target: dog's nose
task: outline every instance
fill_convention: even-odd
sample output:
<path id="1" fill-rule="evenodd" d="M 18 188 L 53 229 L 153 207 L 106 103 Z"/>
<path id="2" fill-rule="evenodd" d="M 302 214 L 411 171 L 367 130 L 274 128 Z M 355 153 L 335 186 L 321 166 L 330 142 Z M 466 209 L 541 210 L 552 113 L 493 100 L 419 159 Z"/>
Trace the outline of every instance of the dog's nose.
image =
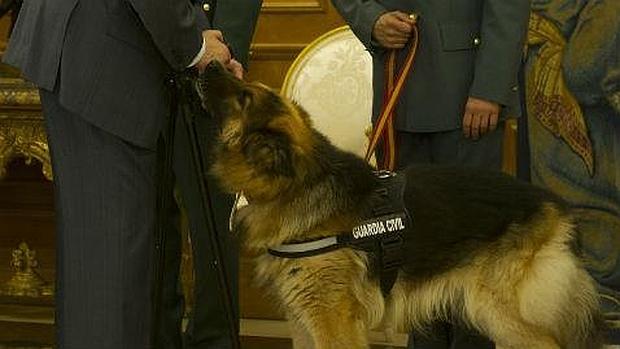
<path id="1" fill-rule="evenodd" d="M 205 72 L 210 73 L 218 72 L 224 69 L 222 65 L 219 61 L 215 60 L 212 60 L 207 66 Z"/>

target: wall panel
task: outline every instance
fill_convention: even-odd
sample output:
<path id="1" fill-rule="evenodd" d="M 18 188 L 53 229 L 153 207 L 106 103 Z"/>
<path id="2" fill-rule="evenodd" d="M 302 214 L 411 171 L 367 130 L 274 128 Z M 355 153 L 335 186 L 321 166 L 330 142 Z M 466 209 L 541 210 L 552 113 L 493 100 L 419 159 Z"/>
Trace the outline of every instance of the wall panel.
<path id="1" fill-rule="evenodd" d="M 257 26 L 251 52 L 251 60 L 249 68 L 248 80 L 259 80 L 275 88 L 280 88 L 287 70 L 297 55 L 306 45 L 325 32 L 344 24 L 339 15 L 328 0 L 265 0 Z"/>

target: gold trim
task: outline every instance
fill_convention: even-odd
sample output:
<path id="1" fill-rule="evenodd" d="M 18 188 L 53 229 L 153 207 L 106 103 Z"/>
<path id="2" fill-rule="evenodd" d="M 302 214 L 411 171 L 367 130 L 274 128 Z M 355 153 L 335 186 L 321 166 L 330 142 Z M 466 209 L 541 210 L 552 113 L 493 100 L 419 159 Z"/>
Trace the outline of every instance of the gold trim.
<path id="1" fill-rule="evenodd" d="M 331 37 L 336 35 L 350 30 L 349 25 L 345 25 L 340 27 L 333 29 L 323 34 L 306 46 L 299 54 L 288 69 L 283 82 L 281 89 L 281 93 L 286 96 L 288 96 L 288 91 L 291 87 L 291 82 L 292 76 L 306 56 L 315 48 Z"/>
<path id="2" fill-rule="evenodd" d="M 27 243 L 23 242 L 12 252 L 12 257 L 11 266 L 15 272 L 13 276 L 0 290 L 0 295 L 23 297 L 33 297 L 50 296 L 54 293 L 53 289 L 48 283 L 43 280 L 36 270 L 39 266 L 35 250 L 31 250 Z"/>
<path id="3" fill-rule="evenodd" d="M 261 11 L 263 13 L 325 13 L 327 10 L 327 0 L 317 0 L 315 1 L 269 1 L 265 1 L 262 6 Z"/>
<path id="4" fill-rule="evenodd" d="M 286 43 L 284 44 L 254 44 L 251 48 L 250 55 L 253 61 L 289 60 L 293 60 L 299 53 L 303 51 L 307 44 L 299 43 Z"/>
<path id="5" fill-rule="evenodd" d="M 0 179 L 5 175 L 6 166 L 10 160 L 18 156 L 25 156 L 27 163 L 35 159 L 42 163 L 42 170 L 44 175 L 48 180 L 52 181 L 52 169 L 43 118 L 40 106 L 40 100 L 37 89 L 32 85 L 20 79 L 0 79 Z"/>
<path id="6" fill-rule="evenodd" d="M 7 78 L 0 78 L 0 109 L 6 109 L 10 107 L 35 107 L 40 110 L 40 100 L 38 92 L 35 86 L 21 79 Z"/>
<path id="7" fill-rule="evenodd" d="M 28 164 L 34 158 L 42 164 L 42 171 L 45 177 L 51 181 L 52 177 L 51 161 L 42 117 L 40 115 L 24 114 L 20 113 L 16 115 L 6 115 L 0 114 L 0 178 L 4 177 L 6 170 L 6 166 L 10 160 L 18 156 L 24 156 Z"/>

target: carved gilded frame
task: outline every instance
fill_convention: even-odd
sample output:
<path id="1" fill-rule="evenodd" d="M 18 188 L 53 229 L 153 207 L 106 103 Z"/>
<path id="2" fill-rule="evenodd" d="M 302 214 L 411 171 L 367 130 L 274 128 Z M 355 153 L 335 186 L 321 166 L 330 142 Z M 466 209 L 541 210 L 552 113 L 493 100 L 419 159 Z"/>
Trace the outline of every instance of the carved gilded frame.
<path id="1" fill-rule="evenodd" d="M 29 161 L 35 159 L 42 164 L 43 173 L 48 180 L 52 180 L 52 174 L 51 163 L 38 91 L 35 86 L 19 78 L 9 77 L 0 77 L 0 179 L 5 175 L 6 167 L 10 160 L 16 157 L 24 157 Z"/>

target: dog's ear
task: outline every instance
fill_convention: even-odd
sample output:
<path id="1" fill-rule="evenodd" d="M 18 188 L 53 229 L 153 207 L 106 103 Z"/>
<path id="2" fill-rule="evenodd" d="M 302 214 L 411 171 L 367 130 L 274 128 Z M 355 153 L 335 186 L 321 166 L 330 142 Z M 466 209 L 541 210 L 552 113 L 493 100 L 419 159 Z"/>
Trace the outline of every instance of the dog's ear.
<path id="1" fill-rule="evenodd" d="M 293 177 L 294 171 L 290 140 L 284 134 L 267 130 L 263 130 L 251 133 L 245 139 L 243 150 L 245 156 L 248 162 L 255 168 L 269 175 L 276 176 Z"/>

